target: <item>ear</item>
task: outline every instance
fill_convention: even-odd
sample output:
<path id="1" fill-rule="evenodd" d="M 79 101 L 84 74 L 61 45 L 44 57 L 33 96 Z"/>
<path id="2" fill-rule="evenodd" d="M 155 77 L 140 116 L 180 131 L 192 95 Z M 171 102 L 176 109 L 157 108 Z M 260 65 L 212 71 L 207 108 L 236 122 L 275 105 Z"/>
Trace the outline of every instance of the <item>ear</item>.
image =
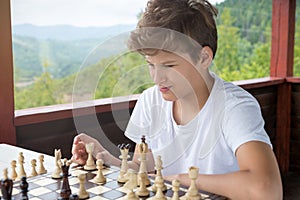
<path id="1" fill-rule="evenodd" d="M 213 53 L 210 47 L 206 46 L 205 46 L 201 49 L 199 63 L 202 67 L 206 69 L 210 66 L 213 59 Z"/>

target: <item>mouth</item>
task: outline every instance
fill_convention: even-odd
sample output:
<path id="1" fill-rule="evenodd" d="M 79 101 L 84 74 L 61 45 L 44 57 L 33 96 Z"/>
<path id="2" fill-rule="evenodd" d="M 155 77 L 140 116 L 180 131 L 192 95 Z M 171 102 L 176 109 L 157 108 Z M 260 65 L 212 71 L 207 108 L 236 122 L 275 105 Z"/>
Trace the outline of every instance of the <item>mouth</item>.
<path id="1" fill-rule="evenodd" d="M 170 87 L 160 87 L 160 92 L 165 93 L 169 91 L 170 89 Z"/>

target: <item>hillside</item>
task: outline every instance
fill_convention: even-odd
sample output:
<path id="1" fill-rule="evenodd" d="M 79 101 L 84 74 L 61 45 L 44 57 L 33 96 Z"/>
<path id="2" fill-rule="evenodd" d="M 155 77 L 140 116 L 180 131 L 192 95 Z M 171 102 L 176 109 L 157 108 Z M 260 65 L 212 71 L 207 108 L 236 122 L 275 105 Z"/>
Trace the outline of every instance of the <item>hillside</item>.
<path id="1" fill-rule="evenodd" d="M 87 29 L 85 33 L 82 28 L 71 27 L 67 26 L 51 27 L 47 32 L 45 27 L 37 27 L 29 25 L 14 27 L 13 44 L 16 85 L 22 85 L 22 87 L 16 87 L 15 94 L 16 109 L 72 102 L 72 96 L 75 92 L 83 96 L 92 95 L 93 98 L 102 98 L 139 93 L 152 84 L 148 74 L 144 59 L 140 56 L 127 54 L 116 57 L 115 51 L 124 48 L 125 43 L 106 39 L 121 33 L 114 31 L 116 27 L 105 27 Z M 227 0 L 217 5 L 219 12 L 217 20 L 218 32 L 218 50 L 211 69 L 222 78 L 228 81 L 256 78 L 269 76 L 271 35 L 272 0 Z M 300 62 L 299 58 L 300 48 L 300 16 L 300 0 L 297 0 L 297 23 L 296 27 L 294 71 L 296 75 L 300 76 Z M 95 49 L 100 43 L 102 48 L 96 51 Z M 64 33 L 55 33 L 60 29 Z M 128 30 L 133 27 L 127 26 Z M 44 32 L 44 37 L 40 34 Z"/>

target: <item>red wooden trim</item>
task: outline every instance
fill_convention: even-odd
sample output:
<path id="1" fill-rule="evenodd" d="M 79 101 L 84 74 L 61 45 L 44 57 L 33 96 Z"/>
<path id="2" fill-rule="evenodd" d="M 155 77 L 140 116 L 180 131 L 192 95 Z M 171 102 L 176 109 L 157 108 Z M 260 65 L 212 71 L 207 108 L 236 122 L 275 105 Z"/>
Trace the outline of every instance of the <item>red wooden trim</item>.
<path id="1" fill-rule="evenodd" d="M 271 56 L 270 77 L 287 77 L 293 75 L 293 68 L 294 46 L 295 19 L 296 0 L 273 0 L 272 17 L 272 39 L 271 52 Z"/>
<path id="2" fill-rule="evenodd" d="M 300 83 L 300 77 L 287 77 L 286 80 L 288 83 Z"/>
<path id="3" fill-rule="evenodd" d="M 15 145 L 16 143 L 16 131 L 13 123 L 14 115 L 14 103 L 13 68 L 12 45 L 11 27 L 10 18 L 11 20 L 10 9 L 10 0 L 0 0 L 0 35 L 1 33 L 0 40 L 0 67 L 1 71 L 0 76 L 0 142 L 8 143 Z"/>
<path id="4" fill-rule="evenodd" d="M 290 135 L 291 113 L 291 91 L 292 85 L 288 83 L 286 83 L 282 85 L 279 85 L 278 89 L 277 106 L 277 111 L 276 144 L 276 154 L 277 160 L 279 164 L 280 170 L 283 174 L 287 173 L 289 170 L 290 147 Z"/>
<path id="5" fill-rule="evenodd" d="M 247 80 L 235 81 L 233 83 L 240 86 L 245 89 L 252 89 L 257 88 L 264 87 L 281 84 L 285 82 L 285 80 L 284 78 L 276 77 L 266 77 L 264 78 L 260 78 Z"/>
<path id="6" fill-rule="evenodd" d="M 103 99 L 99 99 L 94 101 L 86 102 L 81 102 L 79 106 L 71 104 L 64 104 L 49 106 L 33 108 L 21 110 L 15 110 L 15 116 L 16 116 L 14 121 L 16 126 L 38 123 L 69 118 L 71 118 L 74 116 L 80 116 L 92 114 L 99 113 L 109 112 L 115 110 L 129 109 L 133 108 L 139 95 L 132 95 L 130 96 L 118 97 Z M 242 81 L 237 81 L 233 83 L 237 84 L 246 89 L 250 89 L 269 86 L 276 85 L 284 83 L 285 80 L 281 78 L 260 78 L 258 79 L 254 79 Z"/>
<path id="7" fill-rule="evenodd" d="M 116 97 L 112 98 L 100 99 L 93 101 L 85 102 L 81 102 L 79 106 L 79 104 L 61 104 L 49 106 L 32 108 L 20 110 L 15 110 L 15 118 L 14 122 L 16 126 L 38 123 L 57 120 L 64 119 L 72 118 L 75 116 L 81 116 L 99 113 L 109 112 L 113 111 L 126 109 L 130 109 L 134 108 L 137 99 L 139 95 L 130 95 L 132 96 Z"/>

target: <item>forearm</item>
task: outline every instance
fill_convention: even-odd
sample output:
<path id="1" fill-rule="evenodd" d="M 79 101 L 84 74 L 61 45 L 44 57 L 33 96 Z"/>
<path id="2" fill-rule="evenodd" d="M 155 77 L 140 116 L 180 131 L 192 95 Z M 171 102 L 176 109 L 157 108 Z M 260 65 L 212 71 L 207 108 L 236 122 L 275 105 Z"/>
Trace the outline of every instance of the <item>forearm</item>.
<path id="1" fill-rule="evenodd" d="M 225 196 L 231 199 L 253 199 L 257 200 L 262 199 L 272 199 L 277 200 L 282 199 L 282 194 L 280 184 L 276 184 L 278 180 L 273 180 L 268 178 L 263 175 L 253 174 L 253 172 L 247 171 L 239 171 L 233 173 L 214 175 L 204 175 L 200 174 L 197 179 L 196 183 L 198 188 L 202 190 L 220 195 Z M 187 174 L 181 174 L 176 176 L 166 177 L 167 180 L 171 180 L 175 178 L 180 180 L 181 184 L 186 186 L 190 186 L 190 180 Z"/>

